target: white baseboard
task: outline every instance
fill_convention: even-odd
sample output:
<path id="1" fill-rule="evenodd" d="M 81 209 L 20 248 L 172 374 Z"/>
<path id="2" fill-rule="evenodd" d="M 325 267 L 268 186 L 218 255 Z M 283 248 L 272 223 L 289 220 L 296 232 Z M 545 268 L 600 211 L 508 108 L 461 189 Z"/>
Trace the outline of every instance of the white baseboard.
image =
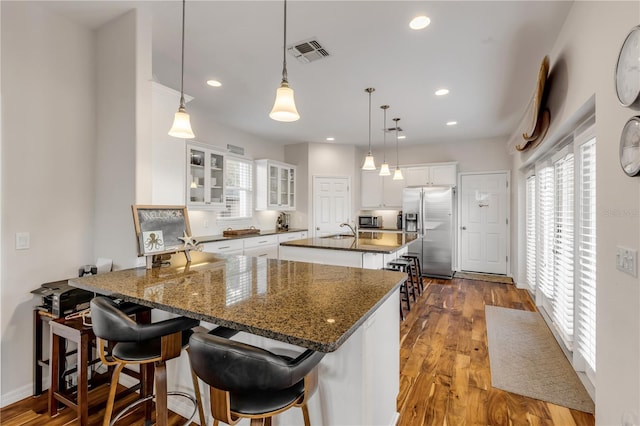
<path id="1" fill-rule="evenodd" d="M 3 408 L 8 405 L 12 404 L 33 395 L 33 383 L 29 383 L 17 389 L 15 389 L 1 395 L 0 396 L 0 408 Z"/>
<path id="2" fill-rule="evenodd" d="M 392 422 L 391 421 L 390 426 L 394 426 L 398 424 L 397 423 L 399 419 L 399 412 L 395 412 L 394 417 L 393 415 Z"/>

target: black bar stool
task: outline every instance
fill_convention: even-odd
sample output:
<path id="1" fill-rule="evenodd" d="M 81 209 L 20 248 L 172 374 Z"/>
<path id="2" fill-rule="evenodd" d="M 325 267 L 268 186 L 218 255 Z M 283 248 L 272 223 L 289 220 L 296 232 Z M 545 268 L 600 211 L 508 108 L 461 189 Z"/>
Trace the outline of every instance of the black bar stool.
<path id="1" fill-rule="evenodd" d="M 417 288 L 419 295 L 422 295 L 424 288 L 420 259 L 420 255 L 416 253 L 410 253 L 410 252 L 400 256 L 402 258 L 413 262 L 415 271 L 415 275 L 417 286 Z"/>
<path id="2" fill-rule="evenodd" d="M 196 399 L 183 392 L 167 392 L 166 373 L 166 361 L 180 356 L 181 350 L 187 347 L 191 329 L 199 325 L 198 320 L 183 317 L 179 317 L 148 324 L 138 324 L 117 307 L 112 300 L 105 297 L 96 297 L 91 302 L 91 317 L 95 336 L 99 338 L 98 347 L 100 357 L 104 365 L 115 367 L 102 425 L 107 426 L 114 423 L 129 409 L 153 398 L 150 391 L 141 392 L 141 398 L 123 410 L 111 420 L 120 371 L 128 364 L 139 364 L 142 371 L 149 371 L 152 367 L 155 373 L 156 393 L 156 417 L 158 426 L 167 426 L 168 419 L 167 395 L 177 395 L 189 399 L 194 405 L 194 410 L 189 421 L 196 415 L 199 397 L 199 390 L 194 373 L 193 376 Z M 105 353 L 105 346 L 101 339 L 114 343 L 111 354 Z M 150 406 L 146 406 L 146 416 L 150 415 Z"/>
<path id="3" fill-rule="evenodd" d="M 405 302 L 406 304 L 407 311 L 411 311 L 411 305 L 406 283 L 406 279 L 400 284 L 400 294 L 401 294 L 399 306 L 400 308 L 400 314 L 401 320 L 405 320 L 405 316 L 402 304 Z M 399 271 L 397 269 L 386 267 L 381 270 L 395 271 Z"/>
<path id="4" fill-rule="evenodd" d="M 206 333 L 195 333 L 191 336 L 189 356 L 192 366 L 197 376 L 209 385 L 211 411 L 217 425 L 221 422 L 233 425 L 243 418 L 251 418 L 251 424 L 264 424 L 271 425 L 271 417 L 292 407 L 301 407 L 305 425 L 310 426 L 307 402 L 314 392 L 318 384 L 317 366 L 325 354 L 307 349 L 294 359 L 289 357 L 277 355 L 264 349 Z"/>
<path id="5" fill-rule="evenodd" d="M 416 287 L 415 274 L 413 266 L 413 262 L 406 260 L 400 259 L 388 262 L 388 266 L 397 270 L 407 273 L 408 279 L 406 283 L 408 292 L 411 296 L 414 302 L 418 301 L 417 300 L 416 293 Z"/>

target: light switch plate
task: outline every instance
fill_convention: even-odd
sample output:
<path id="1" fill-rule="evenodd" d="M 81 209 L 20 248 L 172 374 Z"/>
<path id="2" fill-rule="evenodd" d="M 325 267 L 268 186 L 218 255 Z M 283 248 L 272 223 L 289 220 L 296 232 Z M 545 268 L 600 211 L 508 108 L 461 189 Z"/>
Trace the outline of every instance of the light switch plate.
<path id="1" fill-rule="evenodd" d="M 637 250 L 623 247 L 617 245 L 616 260 L 616 268 L 621 271 L 626 273 L 634 277 L 637 277 Z"/>
<path id="2" fill-rule="evenodd" d="M 18 250 L 25 250 L 30 248 L 30 234 L 27 232 L 19 232 L 15 234 L 15 249 Z"/>

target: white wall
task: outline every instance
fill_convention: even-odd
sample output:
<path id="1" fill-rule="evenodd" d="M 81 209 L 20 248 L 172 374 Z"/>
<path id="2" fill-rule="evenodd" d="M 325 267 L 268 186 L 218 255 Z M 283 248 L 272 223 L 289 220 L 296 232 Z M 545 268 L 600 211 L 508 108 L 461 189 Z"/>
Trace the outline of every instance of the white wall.
<path id="1" fill-rule="evenodd" d="M 97 32 L 97 105 L 96 152 L 95 215 L 94 228 L 95 232 L 94 249 L 95 256 L 113 259 L 115 270 L 136 266 L 137 248 L 130 205 L 135 204 L 148 204 L 151 200 L 151 147 L 150 140 L 151 118 L 151 60 L 150 45 L 151 29 L 150 18 L 143 13 L 133 10 L 100 27 Z"/>
<path id="2" fill-rule="evenodd" d="M 550 56 L 549 97 L 548 105 L 551 112 L 551 124 L 547 140 L 557 139 L 565 129 L 567 123 L 573 120 L 595 94 L 597 153 L 597 320 L 596 423 L 603 425 L 622 424 L 622 419 L 635 419 L 634 424 L 640 423 L 640 285 L 639 279 L 619 272 L 615 267 L 615 249 L 617 245 L 638 249 L 640 238 L 639 206 L 640 202 L 639 179 L 627 177 L 622 171 L 618 159 L 618 147 L 621 130 L 627 120 L 639 112 L 619 106 L 613 84 L 614 71 L 619 49 L 628 32 L 640 20 L 640 2 L 602 2 L 575 2 Z M 519 170 L 524 160 L 535 153 L 514 154 L 514 170 Z M 514 173 L 515 178 L 522 180 L 522 173 Z"/>
<path id="3" fill-rule="evenodd" d="M 76 276 L 80 264 L 94 263 L 93 246 L 93 194 L 95 157 L 94 140 L 95 118 L 94 35 L 70 21 L 54 15 L 29 2 L 1 2 L 2 100 L 2 245 L 0 295 L 1 380 L 0 384 L 1 406 L 23 398 L 32 393 L 32 307 L 37 303 L 29 292 L 44 283 Z M 14 250 L 15 232 L 30 232 L 30 250 Z"/>

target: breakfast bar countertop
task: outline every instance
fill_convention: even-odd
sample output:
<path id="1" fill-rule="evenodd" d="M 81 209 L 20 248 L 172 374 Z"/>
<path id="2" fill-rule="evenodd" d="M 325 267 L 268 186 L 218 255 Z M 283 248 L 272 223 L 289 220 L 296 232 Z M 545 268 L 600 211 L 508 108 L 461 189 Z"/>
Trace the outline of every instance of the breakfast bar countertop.
<path id="1" fill-rule="evenodd" d="M 406 277 L 404 273 L 240 256 L 217 256 L 209 253 L 191 252 L 192 261 L 188 264 L 183 253 L 174 254 L 169 265 L 150 269 L 136 268 L 71 279 L 69 284 L 86 290 L 197 319 L 234 329 L 323 352 L 334 352 L 393 294 Z"/>
<path id="2" fill-rule="evenodd" d="M 416 233 L 393 233 L 374 231 L 364 231 L 360 230 L 358 240 L 351 235 L 336 235 L 283 242 L 279 245 L 286 246 L 308 248 L 338 250 L 355 251 L 369 253 L 392 253 L 406 246 L 419 237 Z"/>

